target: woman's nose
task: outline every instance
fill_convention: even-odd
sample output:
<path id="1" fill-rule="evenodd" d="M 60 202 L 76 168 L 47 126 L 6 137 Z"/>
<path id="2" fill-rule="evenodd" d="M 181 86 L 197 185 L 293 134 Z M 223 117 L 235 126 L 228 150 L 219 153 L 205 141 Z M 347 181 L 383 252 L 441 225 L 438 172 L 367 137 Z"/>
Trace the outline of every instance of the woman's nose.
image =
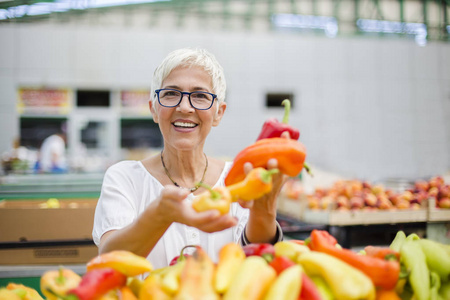
<path id="1" fill-rule="evenodd" d="M 190 103 L 189 99 L 189 95 L 183 93 L 181 101 L 178 106 L 179 109 L 185 111 L 195 110 Z"/>

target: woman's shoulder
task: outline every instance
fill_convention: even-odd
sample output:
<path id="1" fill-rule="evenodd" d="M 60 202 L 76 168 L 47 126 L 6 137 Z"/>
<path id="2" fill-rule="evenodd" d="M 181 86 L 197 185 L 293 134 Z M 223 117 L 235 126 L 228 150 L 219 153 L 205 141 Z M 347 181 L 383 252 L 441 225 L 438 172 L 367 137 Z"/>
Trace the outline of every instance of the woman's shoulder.
<path id="1" fill-rule="evenodd" d="M 106 174 L 136 174 L 136 172 L 141 170 L 144 168 L 143 167 L 140 161 L 128 160 L 124 160 L 115 163 L 108 167 L 107 171 L 106 169 Z"/>

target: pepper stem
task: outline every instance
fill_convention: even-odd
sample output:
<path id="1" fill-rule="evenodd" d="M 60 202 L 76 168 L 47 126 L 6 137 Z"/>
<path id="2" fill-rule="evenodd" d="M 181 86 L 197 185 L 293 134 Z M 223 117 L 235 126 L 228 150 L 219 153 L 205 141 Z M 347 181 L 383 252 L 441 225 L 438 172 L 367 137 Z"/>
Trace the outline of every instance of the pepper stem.
<path id="1" fill-rule="evenodd" d="M 309 165 L 305 162 L 303 165 L 304 168 L 308 174 L 312 177 L 314 177 L 314 175 Z"/>
<path id="2" fill-rule="evenodd" d="M 289 116 L 290 112 L 291 104 L 289 99 L 284 99 L 281 104 L 284 106 L 284 115 L 282 121 L 282 123 L 287 124 L 289 123 Z"/>
<path id="3" fill-rule="evenodd" d="M 278 173 L 279 171 L 279 170 L 275 168 L 275 169 L 266 170 L 262 170 L 260 176 L 261 176 L 261 180 L 265 183 L 268 183 L 270 180 L 272 175 Z"/>
<path id="4" fill-rule="evenodd" d="M 63 272 L 63 268 L 61 265 L 59 268 L 58 276 L 55 281 L 59 285 L 64 285 L 66 280 L 66 278 L 64 276 Z"/>
<path id="5" fill-rule="evenodd" d="M 213 200 L 217 200 L 221 198 L 221 194 L 219 192 L 212 189 L 211 186 L 208 185 L 202 182 L 199 182 L 197 185 L 202 187 L 208 190 L 211 194 L 211 199 Z"/>

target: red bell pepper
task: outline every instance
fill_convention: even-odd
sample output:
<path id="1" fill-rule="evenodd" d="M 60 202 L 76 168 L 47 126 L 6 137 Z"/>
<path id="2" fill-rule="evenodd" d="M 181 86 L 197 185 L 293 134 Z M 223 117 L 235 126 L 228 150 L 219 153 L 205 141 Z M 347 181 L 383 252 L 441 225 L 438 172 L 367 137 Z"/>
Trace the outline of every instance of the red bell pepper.
<path id="1" fill-rule="evenodd" d="M 272 261 L 268 264 L 275 270 L 277 274 L 277 276 L 283 271 L 289 267 L 295 265 L 295 263 L 290 259 L 286 256 L 281 255 L 283 256 L 278 256 L 274 257 Z"/>
<path id="2" fill-rule="evenodd" d="M 376 257 L 364 255 L 360 255 L 348 249 L 340 248 L 336 247 L 337 242 L 336 239 L 325 230 L 316 230 L 316 229 L 311 232 L 309 246 L 311 250 L 325 253 L 340 259 L 341 260 L 358 269 L 367 275 L 373 282 L 376 287 L 387 289 L 393 289 L 397 283 L 400 273 L 400 263 L 395 260 L 386 260 Z"/>
<path id="3" fill-rule="evenodd" d="M 107 292 L 113 289 L 121 287 L 126 285 L 127 280 L 127 276 L 118 271 L 111 268 L 103 268 L 99 269 L 94 269 L 88 272 L 82 276 L 82 279 L 78 287 L 68 291 L 67 296 L 63 299 L 72 300 L 94 300 L 103 295 Z"/>
<path id="4" fill-rule="evenodd" d="M 273 245 L 268 243 L 253 243 L 244 246 L 243 249 L 246 256 L 246 257 L 253 256 L 259 256 L 263 257 L 266 261 L 271 262 L 275 255 L 275 249 Z"/>
<path id="5" fill-rule="evenodd" d="M 302 285 L 300 294 L 299 299 L 302 300 L 321 300 L 323 299 L 318 289 L 313 281 L 303 272 L 302 275 Z"/>
<path id="6" fill-rule="evenodd" d="M 287 131 L 289 132 L 291 139 L 298 140 L 300 135 L 299 130 L 295 128 L 288 125 L 289 116 L 291 104 L 290 106 L 290 100 L 286 99 L 282 101 L 282 105 L 284 105 L 285 109 L 285 113 L 281 123 L 275 118 L 271 118 L 266 121 L 263 125 L 262 129 L 257 139 L 258 140 L 267 138 L 280 137 L 282 132 Z"/>

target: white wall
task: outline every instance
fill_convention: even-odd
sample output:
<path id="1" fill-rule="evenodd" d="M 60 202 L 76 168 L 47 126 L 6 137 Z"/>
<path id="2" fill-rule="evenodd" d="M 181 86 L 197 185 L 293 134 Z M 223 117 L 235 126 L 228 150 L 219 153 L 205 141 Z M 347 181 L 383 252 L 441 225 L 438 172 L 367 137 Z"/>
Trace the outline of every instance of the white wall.
<path id="1" fill-rule="evenodd" d="M 296 104 L 289 122 L 301 130 L 301 141 L 307 146 L 309 163 L 345 176 L 374 180 L 398 177 L 414 179 L 443 173 L 450 169 L 450 44 L 433 42 L 424 47 L 417 46 L 413 40 L 401 40 L 350 38 L 333 39 L 285 33 L 243 33 L 215 31 L 200 32 L 148 30 L 142 29 L 81 27 L 68 25 L 7 24 L 0 26 L 0 153 L 10 148 L 13 138 L 18 135 L 18 117 L 15 110 L 16 88 L 22 85 L 45 85 L 78 88 L 107 88 L 113 90 L 148 87 L 154 68 L 170 50 L 186 46 L 205 47 L 214 53 L 225 68 L 228 82 L 228 109 L 221 125 L 213 130 L 208 140 L 206 150 L 211 155 L 232 157 L 255 140 L 265 119 L 275 116 L 281 119 L 283 109 L 267 109 L 264 104 L 266 92 L 294 92 Z"/>

